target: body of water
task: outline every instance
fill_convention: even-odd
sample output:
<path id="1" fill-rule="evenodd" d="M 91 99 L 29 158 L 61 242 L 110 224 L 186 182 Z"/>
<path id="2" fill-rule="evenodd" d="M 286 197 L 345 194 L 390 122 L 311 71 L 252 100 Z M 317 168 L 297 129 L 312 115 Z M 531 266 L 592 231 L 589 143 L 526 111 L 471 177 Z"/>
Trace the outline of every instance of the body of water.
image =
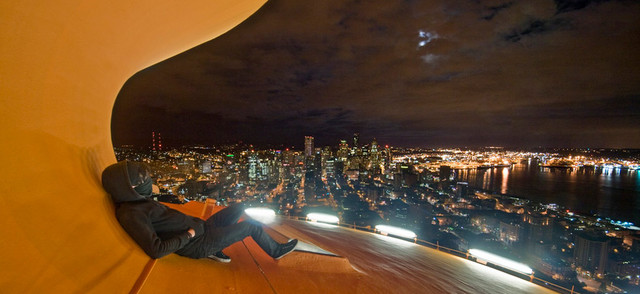
<path id="1" fill-rule="evenodd" d="M 546 204 L 554 203 L 581 214 L 596 214 L 616 220 L 633 222 L 640 225 L 640 171 L 625 169 L 607 169 L 590 167 L 569 169 L 561 168 L 548 168 L 540 167 L 535 161 L 502 168 L 460 170 L 456 170 L 457 181 L 464 181 L 469 183 L 470 188 L 479 189 L 496 193 L 528 199 Z"/>

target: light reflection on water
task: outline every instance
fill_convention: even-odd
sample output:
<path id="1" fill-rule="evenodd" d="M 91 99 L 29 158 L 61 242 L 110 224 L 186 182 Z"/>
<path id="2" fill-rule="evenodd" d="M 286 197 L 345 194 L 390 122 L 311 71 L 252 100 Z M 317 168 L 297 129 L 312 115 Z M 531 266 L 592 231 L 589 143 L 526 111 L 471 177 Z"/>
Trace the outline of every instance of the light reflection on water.
<path id="1" fill-rule="evenodd" d="M 501 188 L 501 192 L 502 194 L 506 194 L 508 190 L 508 182 L 509 172 L 509 168 L 504 168 L 502 169 Z"/>
<path id="2" fill-rule="evenodd" d="M 457 170 L 457 180 L 468 182 L 471 187 L 482 190 L 514 196 L 544 203 L 555 203 L 581 213 L 597 213 L 605 217 L 611 217 L 617 220 L 629 221 L 640 224 L 640 171 L 623 169 L 605 168 L 583 168 L 565 169 L 543 168 L 538 166 L 536 161 L 530 163 L 518 164 L 505 168 Z"/>

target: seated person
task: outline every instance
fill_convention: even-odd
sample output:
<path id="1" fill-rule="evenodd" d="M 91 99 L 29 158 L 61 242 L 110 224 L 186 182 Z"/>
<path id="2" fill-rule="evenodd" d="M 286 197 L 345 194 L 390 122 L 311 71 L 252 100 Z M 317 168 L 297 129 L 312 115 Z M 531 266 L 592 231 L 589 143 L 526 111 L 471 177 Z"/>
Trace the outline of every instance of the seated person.
<path id="1" fill-rule="evenodd" d="M 205 221 L 195 217 L 191 217 L 151 199 L 152 189 L 152 181 L 148 165 L 136 162 L 121 161 L 106 168 L 102 174 L 102 183 L 106 191 L 111 195 L 116 207 L 116 216 L 118 221 L 125 230 L 149 257 L 156 259 L 172 253 L 192 258 L 201 258 L 208 257 L 223 262 L 230 262 L 230 258 L 221 251 L 234 243 L 240 241 L 249 236 L 272 258 L 278 259 L 293 251 L 298 241 L 294 239 L 282 245 L 272 239 L 264 230 L 261 224 L 252 220 L 238 222 L 244 211 L 244 204 L 238 204 L 232 205 L 216 213 Z"/>

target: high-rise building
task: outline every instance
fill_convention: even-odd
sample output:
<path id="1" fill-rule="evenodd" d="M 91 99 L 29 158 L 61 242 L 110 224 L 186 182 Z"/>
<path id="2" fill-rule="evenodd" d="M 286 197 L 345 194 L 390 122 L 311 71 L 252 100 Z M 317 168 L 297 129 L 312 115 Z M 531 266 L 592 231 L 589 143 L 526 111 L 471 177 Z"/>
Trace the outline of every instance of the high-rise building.
<path id="1" fill-rule="evenodd" d="M 385 169 L 389 169 L 392 161 L 392 153 L 390 148 L 389 145 L 386 145 L 384 151 L 384 163 Z"/>
<path id="2" fill-rule="evenodd" d="M 577 266 L 596 274 L 604 274 L 607 265 L 609 246 L 609 238 L 605 236 L 595 235 L 587 233 L 580 233 L 576 235 L 575 242 L 574 257 L 576 266 Z"/>
<path id="3" fill-rule="evenodd" d="M 537 256 L 544 256 L 546 252 L 550 251 L 553 244 L 553 233 L 554 233 L 552 220 L 549 216 L 534 212 L 523 213 L 523 221 L 528 225 L 527 239 L 528 253 Z"/>
<path id="4" fill-rule="evenodd" d="M 337 152 L 337 156 L 338 160 L 345 162 L 346 162 L 348 157 L 349 151 L 349 147 L 346 140 L 341 140 L 339 146 L 339 148 Z"/>
<path id="5" fill-rule="evenodd" d="M 499 237 L 502 242 L 508 245 L 512 245 L 520 241 L 521 237 L 522 229 L 521 225 L 517 222 L 512 222 L 500 221 L 499 228 Z"/>
<path id="6" fill-rule="evenodd" d="M 457 182 L 456 185 L 456 196 L 459 198 L 463 198 L 467 196 L 469 190 L 469 186 L 467 182 Z"/>
<path id="7" fill-rule="evenodd" d="M 322 168 L 323 164 L 322 157 L 322 150 L 321 148 L 317 148 L 314 152 L 313 163 L 313 169 L 315 172 L 315 176 L 317 177 L 321 177 L 322 175 Z"/>
<path id="8" fill-rule="evenodd" d="M 259 173 L 258 178 L 263 181 L 266 180 L 271 173 L 271 166 L 269 160 L 260 158 L 258 162 L 259 170 L 258 168 Z"/>
<path id="9" fill-rule="evenodd" d="M 314 137 L 310 136 L 305 136 L 305 157 L 312 157 L 314 154 Z"/>
<path id="10" fill-rule="evenodd" d="M 359 133 L 354 133 L 353 137 L 353 141 L 354 145 L 353 147 L 357 149 L 359 147 L 358 143 L 359 145 Z"/>
<path id="11" fill-rule="evenodd" d="M 330 146 L 325 146 L 323 150 L 321 152 L 321 161 L 322 177 L 327 177 L 327 162 L 329 159 L 333 159 L 333 158 Z"/>
<path id="12" fill-rule="evenodd" d="M 374 139 L 371 144 L 369 152 L 369 159 L 371 163 L 372 169 L 374 172 L 374 174 L 378 173 L 380 169 L 381 159 L 380 153 L 378 149 L 378 144 L 375 138 Z"/>
<path id="13" fill-rule="evenodd" d="M 328 158 L 325 162 L 325 167 L 323 171 L 324 171 L 325 177 L 330 178 L 334 178 L 336 174 L 335 171 L 335 160 L 332 158 Z"/>
<path id="14" fill-rule="evenodd" d="M 451 166 L 441 165 L 439 169 L 439 173 L 440 181 L 448 181 L 451 175 Z"/>
<path id="15" fill-rule="evenodd" d="M 378 152 L 378 144 L 376 139 L 374 138 L 371 144 L 370 149 L 370 153 Z"/>
<path id="16" fill-rule="evenodd" d="M 284 151 L 283 152 L 282 159 L 282 163 L 284 166 L 291 167 L 295 165 L 295 156 L 294 151 L 290 150 L 288 148 Z"/>
<path id="17" fill-rule="evenodd" d="M 248 160 L 248 176 L 249 180 L 254 181 L 258 176 L 258 167 L 259 169 L 258 160 L 258 156 L 255 154 L 250 154 Z"/>

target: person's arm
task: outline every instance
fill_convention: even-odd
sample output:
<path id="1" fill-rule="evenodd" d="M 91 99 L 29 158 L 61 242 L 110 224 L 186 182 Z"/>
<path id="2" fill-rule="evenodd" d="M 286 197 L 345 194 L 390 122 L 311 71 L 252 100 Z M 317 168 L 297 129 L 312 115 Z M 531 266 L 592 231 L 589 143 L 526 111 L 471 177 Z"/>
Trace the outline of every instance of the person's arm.
<path id="1" fill-rule="evenodd" d="M 143 250 L 149 257 L 156 259 L 172 253 L 184 247 L 195 234 L 195 230 L 191 229 L 170 239 L 163 240 L 158 237 L 150 222 L 149 218 L 145 214 L 128 211 L 128 213 L 118 214 L 118 219 L 125 230 Z"/>
<path id="2" fill-rule="evenodd" d="M 184 223 L 193 230 L 194 235 L 193 233 L 192 237 L 199 236 L 203 234 L 204 234 L 204 223 L 201 219 L 186 215 L 185 214 L 181 212 L 171 208 L 161 203 L 167 210 L 167 214 L 176 215 L 180 215 L 180 217 L 184 219 Z"/>

